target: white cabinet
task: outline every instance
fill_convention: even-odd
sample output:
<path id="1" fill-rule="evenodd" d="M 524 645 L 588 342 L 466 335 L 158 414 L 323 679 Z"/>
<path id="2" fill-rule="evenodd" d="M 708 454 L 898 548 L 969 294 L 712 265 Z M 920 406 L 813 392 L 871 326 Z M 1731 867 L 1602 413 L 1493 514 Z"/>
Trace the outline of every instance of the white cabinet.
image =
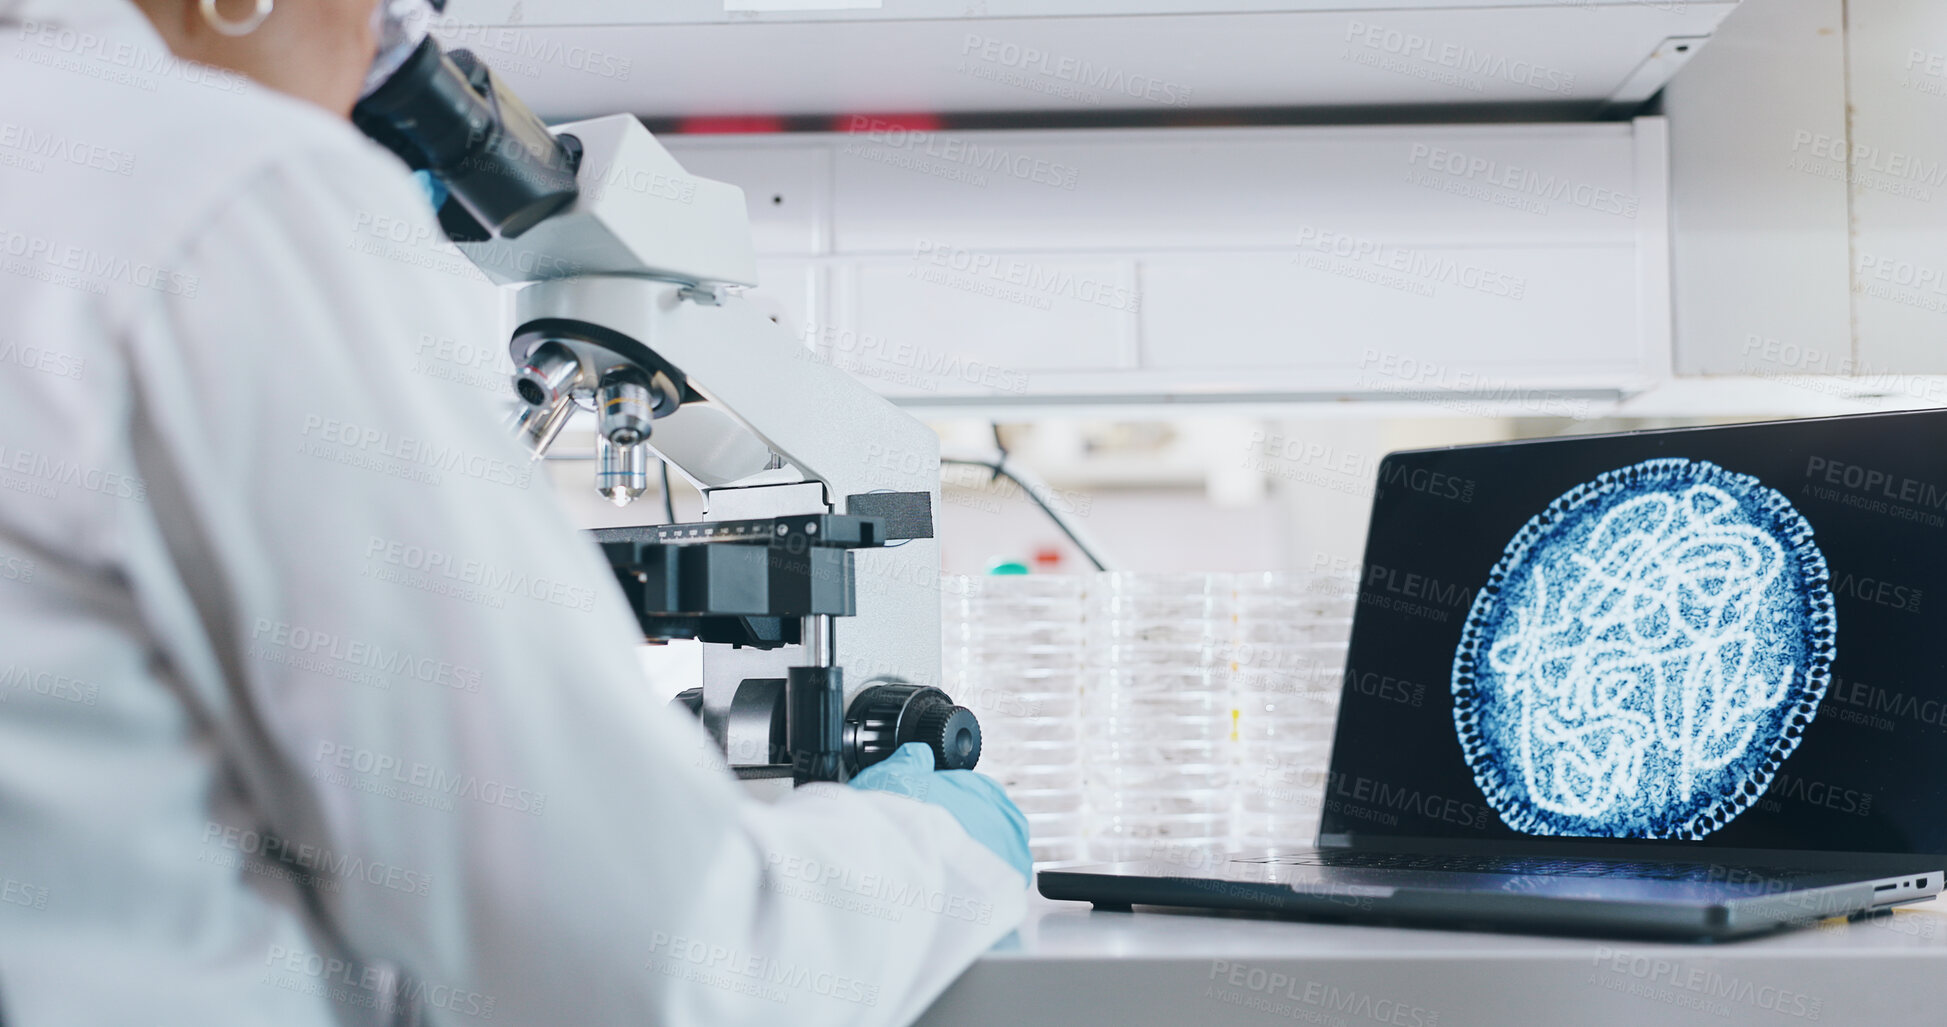
<path id="1" fill-rule="evenodd" d="M 1632 244 L 1642 200 L 1632 159 L 1637 137 L 1630 125 L 1453 126 L 1058 132 L 906 133 L 867 124 L 868 131 L 838 138 L 835 183 L 835 246 L 840 253 L 909 251 L 917 240 L 941 238 L 975 249 L 1129 250 L 1292 247 L 1307 230 L 1353 232 L 1370 239 L 1444 245 L 1493 242 L 1547 246 L 1562 241 Z"/>
<path id="2" fill-rule="evenodd" d="M 1667 376 L 1670 356 L 1664 124 L 1656 118 L 1631 123 L 1062 132 L 914 133 L 887 128 L 840 136 L 667 137 L 664 142 L 691 170 L 745 186 L 767 262 L 762 296 L 807 318 L 795 328 L 815 351 L 913 407 L 1189 402 L 1454 395 L 1498 401 L 1564 393 L 1622 395 Z M 762 224 L 787 208 L 792 230 Z"/>
<path id="3" fill-rule="evenodd" d="M 1391 105 L 1543 104 L 1585 118 L 1611 102 L 1636 104 L 1652 95 L 1737 5 L 1730 0 L 1071 0 L 453 0 L 437 31 L 449 45 L 471 47 L 510 79 L 543 117 L 566 119 L 624 111 L 657 118 L 788 115 L 834 117 L 856 112 L 1137 111 L 1167 114 L 1187 109 L 1304 108 Z"/>
<path id="4" fill-rule="evenodd" d="M 658 0 L 654 3 L 632 0 L 449 0 L 448 9 L 456 18 L 492 25 L 656 25 L 719 22 L 789 21 L 970 20 L 1035 17 L 1118 17 L 1172 15 L 1232 15 L 1252 13 L 1313 13 L 1479 9 L 1483 7 L 1540 10 L 1570 6 L 1587 19 L 1617 8 L 1639 7 L 1680 18 L 1700 4 L 1683 0 L 1440 0 L 1122 0 Z M 1727 3 L 1735 0 L 1706 0 L 1710 3 Z"/>
<path id="5" fill-rule="evenodd" d="M 942 248 L 916 259 L 858 261 L 851 275 L 839 275 L 834 283 L 843 301 L 836 311 L 842 324 L 856 327 L 858 332 L 902 346 L 976 358 L 1012 373 L 1006 391 L 1026 391 L 1029 374 L 1050 371 L 1101 371 L 1137 367 L 1136 324 L 1130 312 L 1093 300 L 1136 295 L 1131 262 L 1084 258 L 996 257 L 991 275 L 975 262 L 987 256 Z M 960 386 L 949 380 L 938 383 L 951 393 L 981 390 Z"/>
<path id="6" fill-rule="evenodd" d="M 1281 381 L 1286 388 L 1357 392 L 1402 388 L 1471 390 L 1462 376 L 1472 372 L 1485 387 L 1496 381 L 1619 388 L 1646 378 L 1648 351 L 1636 308 L 1635 279 L 1633 245 L 1590 246 L 1570 249 L 1401 245 L 1374 259 L 1344 259 L 1319 251 L 1273 256 L 1160 258 L 1144 264 L 1144 366 L 1216 386 L 1237 381 L 1239 371 Z"/>

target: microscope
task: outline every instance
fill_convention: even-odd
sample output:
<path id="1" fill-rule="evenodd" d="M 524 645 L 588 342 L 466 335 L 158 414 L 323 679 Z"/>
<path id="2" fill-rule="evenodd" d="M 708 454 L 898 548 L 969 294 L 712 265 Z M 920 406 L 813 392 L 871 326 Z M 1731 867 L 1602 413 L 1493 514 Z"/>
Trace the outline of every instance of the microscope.
<path id="1" fill-rule="evenodd" d="M 353 114 L 359 128 L 450 191 L 438 214 L 444 232 L 492 281 L 515 289 L 513 406 L 508 425 L 539 460 L 579 409 L 596 420 L 596 488 L 613 502 L 626 505 L 647 491 L 652 459 L 660 459 L 702 491 L 707 508 L 702 522 L 597 530 L 595 534 L 650 643 L 692 638 L 704 643 L 704 682 L 676 700 L 702 720 L 737 775 L 747 779 L 842 781 L 912 740 L 930 746 L 938 769 L 971 769 L 981 753 L 978 721 L 937 687 L 942 664 L 933 515 L 939 499 L 939 444 L 931 430 L 835 367 L 810 359 L 798 340 L 740 293 L 758 280 L 744 195 L 736 186 L 690 176 L 635 117 L 618 115 L 547 127 L 478 58 L 422 35 L 399 46 Z"/>

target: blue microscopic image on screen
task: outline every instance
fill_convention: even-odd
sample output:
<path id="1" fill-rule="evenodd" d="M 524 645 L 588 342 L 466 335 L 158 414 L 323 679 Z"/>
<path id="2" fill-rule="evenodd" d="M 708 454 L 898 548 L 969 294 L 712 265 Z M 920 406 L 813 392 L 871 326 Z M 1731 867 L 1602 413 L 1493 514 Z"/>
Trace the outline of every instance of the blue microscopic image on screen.
<path id="1" fill-rule="evenodd" d="M 1488 802 L 1510 828 L 1537 835 L 1698 839 L 1718 830 L 1756 802 L 1815 717 L 1836 651 L 1836 623 L 1827 565 L 1808 523 L 1784 496 L 1757 481 L 1704 460 L 1653 459 L 1602 474 L 1558 497 L 1517 532 L 1473 602 L 1453 664 L 1454 721 L 1464 755 Z"/>

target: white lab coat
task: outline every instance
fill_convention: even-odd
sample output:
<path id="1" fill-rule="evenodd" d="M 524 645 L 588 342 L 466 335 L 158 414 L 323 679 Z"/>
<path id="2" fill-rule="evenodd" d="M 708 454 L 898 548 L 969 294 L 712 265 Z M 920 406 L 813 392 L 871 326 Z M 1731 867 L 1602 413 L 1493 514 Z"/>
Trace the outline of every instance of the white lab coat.
<path id="1" fill-rule="evenodd" d="M 698 727 L 646 692 L 633 649 L 637 631 L 603 562 L 496 422 L 491 368 L 468 355 L 496 346 L 492 296 L 433 235 L 432 217 L 401 167 L 339 120 L 221 73 L 172 62 L 149 24 L 122 0 L 0 0 L 0 1002 L 8 1027 L 364 1023 L 422 1016 L 422 1022 L 597 1025 L 892 1024 L 908 1022 L 1022 915 L 1025 882 L 938 809 L 895 796 L 818 785 L 772 807 L 745 798 Z"/>

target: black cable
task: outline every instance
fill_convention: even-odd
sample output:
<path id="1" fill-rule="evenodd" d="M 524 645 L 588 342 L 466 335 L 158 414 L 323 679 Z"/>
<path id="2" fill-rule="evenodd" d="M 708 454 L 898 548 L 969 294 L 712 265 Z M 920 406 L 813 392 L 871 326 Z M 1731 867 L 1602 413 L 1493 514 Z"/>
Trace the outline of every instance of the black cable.
<path id="1" fill-rule="evenodd" d="M 660 467 L 662 500 L 665 517 L 665 523 L 670 524 L 677 523 L 671 487 L 671 477 L 667 461 L 660 461 Z"/>
<path id="2" fill-rule="evenodd" d="M 992 437 L 996 451 L 998 455 L 997 460 L 1003 464 L 1010 455 L 1002 437 L 1001 425 L 997 421 L 990 423 Z M 990 483 L 998 481 L 1001 472 L 996 468 L 990 476 Z"/>
<path id="3" fill-rule="evenodd" d="M 1078 534 L 1062 515 L 1051 506 L 1025 482 L 1006 466 L 1003 459 L 989 461 L 970 459 L 942 458 L 942 464 L 983 467 L 990 470 L 995 478 L 1004 477 L 1012 481 L 1033 501 L 1076 547 L 1097 571 L 1105 571 L 1109 569 L 1098 555 Z"/>

